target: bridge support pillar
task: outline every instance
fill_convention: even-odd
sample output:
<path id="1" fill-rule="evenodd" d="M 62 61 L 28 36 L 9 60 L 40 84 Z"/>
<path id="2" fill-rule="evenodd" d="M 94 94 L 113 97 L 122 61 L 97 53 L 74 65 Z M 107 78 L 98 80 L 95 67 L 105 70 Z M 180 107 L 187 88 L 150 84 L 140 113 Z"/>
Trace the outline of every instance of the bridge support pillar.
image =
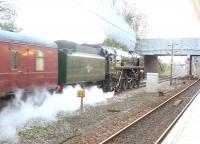
<path id="1" fill-rule="evenodd" d="M 149 72 L 152 73 L 160 73 L 160 68 L 157 56 L 153 55 L 145 55 L 144 58 L 144 68 L 145 74 Z"/>

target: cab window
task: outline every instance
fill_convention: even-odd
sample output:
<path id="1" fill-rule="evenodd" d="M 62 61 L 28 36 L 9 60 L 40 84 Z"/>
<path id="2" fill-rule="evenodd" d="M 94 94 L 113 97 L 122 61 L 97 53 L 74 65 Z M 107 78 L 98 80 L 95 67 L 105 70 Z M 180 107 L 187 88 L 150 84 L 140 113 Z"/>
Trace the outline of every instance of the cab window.
<path id="1" fill-rule="evenodd" d="M 36 53 L 36 71 L 44 71 L 44 54 L 41 50 L 37 50 Z"/>

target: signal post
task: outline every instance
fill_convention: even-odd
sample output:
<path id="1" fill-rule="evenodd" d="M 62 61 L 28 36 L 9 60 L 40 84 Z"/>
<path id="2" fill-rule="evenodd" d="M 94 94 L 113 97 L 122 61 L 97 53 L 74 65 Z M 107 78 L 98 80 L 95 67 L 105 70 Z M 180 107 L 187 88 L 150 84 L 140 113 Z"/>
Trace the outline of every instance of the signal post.
<path id="1" fill-rule="evenodd" d="M 77 90 L 77 97 L 80 97 L 81 99 L 80 110 L 80 114 L 82 114 L 84 110 L 83 107 L 83 99 L 85 96 L 85 90 Z"/>

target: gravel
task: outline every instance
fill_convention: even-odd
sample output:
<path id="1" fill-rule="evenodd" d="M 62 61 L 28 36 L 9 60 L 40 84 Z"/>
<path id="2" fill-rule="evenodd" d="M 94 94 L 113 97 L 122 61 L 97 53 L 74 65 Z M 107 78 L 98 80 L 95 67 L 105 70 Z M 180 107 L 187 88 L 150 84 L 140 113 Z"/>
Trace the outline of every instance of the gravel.
<path id="1" fill-rule="evenodd" d="M 112 143 L 117 144 L 122 144 L 122 143 L 126 144 L 130 143 L 131 144 L 152 144 L 156 142 L 156 141 L 167 128 L 173 121 L 193 97 L 199 89 L 200 85 L 200 82 L 199 82 L 195 84 L 195 85 L 179 95 L 174 99 L 170 101 L 166 104 L 140 121 L 132 126 L 132 127 L 126 130 L 118 136 L 112 140 Z M 179 103 L 179 106 L 174 106 L 174 102 L 179 101 L 180 101 L 181 99 L 182 103 Z"/>
<path id="2" fill-rule="evenodd" d="M 164 90 L 164 96 L 158 96 L 158 94 L 149 94 L 145 93 L 145 88 L 141 88 L 127 91 L 116 95 L 112 98 L 108 99 L 106 103 L 100 103 L 95 106 L 90 106 L 88 105 L 84 106 L 84 113 L 80 116 L 78 110 L 70 114 L 68 113 L 60 113 L 57 115 L 57 119 L 49 122 L 45 122 L 42 120 L 37 120 L 30 122 L 18 132 L 18 136 L 15 140 L 7 141 L 1 141 L 0 143 L 31 144 L 29 143 L 40 144 L 47 144 L 76 143 L 91 143 L 91 144 L 100 142 L 104 138 L 108 137 L 108 135 L 113 133 L 131 121 L 132 121 L 155 107 L 168 98 L 188 85 L 194 81 L 190 81 L 184 82 L 187 84 L 182 84 L 182 81 L 179 81 L 174 87 L 170 87 L 168 82 L 163 82 L 160 86 L 160 90 Z"/>

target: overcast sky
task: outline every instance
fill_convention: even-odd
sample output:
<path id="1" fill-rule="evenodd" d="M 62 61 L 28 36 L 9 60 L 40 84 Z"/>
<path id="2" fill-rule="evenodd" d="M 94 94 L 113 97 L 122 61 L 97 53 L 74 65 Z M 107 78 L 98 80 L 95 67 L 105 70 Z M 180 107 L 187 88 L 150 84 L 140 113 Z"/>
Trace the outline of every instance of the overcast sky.
<path id="1" fill-rule="evenodd" d="M 137 0 L 139 5 L 138 6 L 139 8 L 143 10 L 145 14 L 147 14 L 150 31 L 149 36 L 151 38 L 158 38 L 156 37 L 163 38 L 172 38 L 177 37 L 175 38 L 188 37 L 200 37 L 200 22 L 196 14 L 191 0 Z"/>
<path id="2" fill-rule="evenodd" d="M 97 19 L 88 12 L 79 6 L 71 0 L 20 0 L 19 5 L 18 3 L 19 11 L 17 22 L 23 29 L 23 33 L 44 37 L 46 37 L 49 39 L 61 39 L 64 37 L 70 40 L 80 42 L 86 41 L 90 42 L 101 41 L 105 36 L 101 29 L 101 25 L 98 23 Z"/>
<path id="3" fill-rule="evenodd" d="M 130 35 L 123 32 L 109 24 L 101 20 L 96 16 L 83 7 L 86 7 L 109 20 L 116 25 L 129 32 L 132 33 L 130 29 L 124 24 L 122 18 L 116 18 L 117 16 L 113 10 L 108 5 L 100 3 L 99 0 L 18 0 L 21 2 L 18 4 L 19 10 L 19 16 L 17 22 L 23 29 L 23 33 L 44 37 L 51 39 L 66 39 L 78 42 L 98 43 L 103 41 L 107 35 L 114 35 L 120 39 L 125 40 L 127 44 L 127 42 L 133 42 L 135 39 L 125 38 L 126 37 L 130 37 Z M 138 9 L 140 9 L 147 15 L 149 26 L 149 33 L 148 38 L 156 38 L 191 37 L 200 37 L 200 22 L 197 17 L 194 11 L 190 0 L 128 0 L 130 5 L 135 2 L 137 5 Z"/>
<path id="4" fill-rule="evenodd" d="M 135 33 L 128 25 L 125 21 L 123 17 L 118 15 L 116 11 L 105 1 L 101 0 L 53 0 L 20 0 L 20 3 L 18 3 L 18 7 L 19 13 L 18 15 L 17 24 L 23 28 L 23 33 L 55 40 L 60 39 L 64 39 L 74 41 L 80 43 L 102 43 L 106 36 L 113 37 L 118 40 L 125 43 L 129 46 L 134 44 L 135 38 Z M 113 23 L 111 24 L 100 18 L 96 15 L 98 15 Z M 111 25 L 114 24 L 115 26 Z"/>

